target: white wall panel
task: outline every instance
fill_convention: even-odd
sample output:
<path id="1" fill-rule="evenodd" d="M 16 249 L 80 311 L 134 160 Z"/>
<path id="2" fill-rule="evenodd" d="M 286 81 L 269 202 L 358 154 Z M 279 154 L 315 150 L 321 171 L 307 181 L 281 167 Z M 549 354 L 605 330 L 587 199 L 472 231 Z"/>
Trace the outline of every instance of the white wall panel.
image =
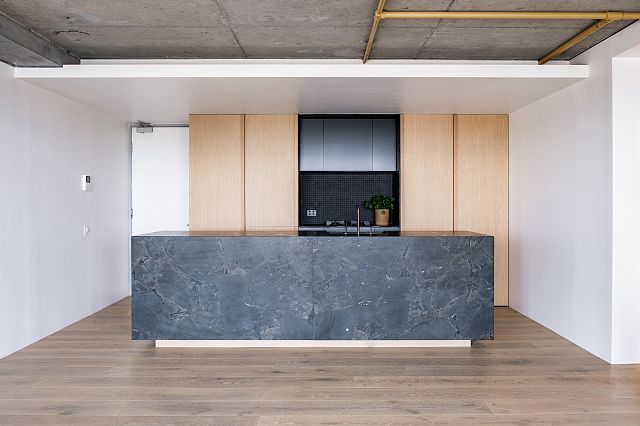
<path id="1" fill-rule="evenodd" d="M 83 318 L 128 295 L 129 289 L 128 231 L 129 179 L 127 125 L 68 99 L 13 78 L 13 69 L 0 63 L 0 358 Z M 81 192 L 81 177 L 85 173 L 93 177 L 93 191 Z M 83 237 L 83 226 L 91 228 L 87 238 Z"/>
<path id="2" fill-rule="evenodd" d="M 612 363 L 640 363 L 640 277 L 637 272 L 640 261 L 640 249 L 638 245 L 640 236 L 640 56 L 630 58 L 615 58 L 613 65 L 613 187 L 612 306 Z"/>
<path id="3" fill-rule="evenodd" d="M 576 58 L 573 63 L 590 65 L 590 77 L 510 114 L 510 306 L 605 360 L 617 362 L 618 358 L 612 356 L 612 336 L 619 332 L 615 316 L 619 306 L 614 301 L 612 278 L 617 272 L 612 255 L 614 244 L 614 171 L 614 167 L 613 95 L 614 77 L 612 73 L 613 57 L 640 43 L 640 24 L 636 23 Z M 636 242 L 640 235 L 630 233 L 626 241 L 634 237 Z"/>

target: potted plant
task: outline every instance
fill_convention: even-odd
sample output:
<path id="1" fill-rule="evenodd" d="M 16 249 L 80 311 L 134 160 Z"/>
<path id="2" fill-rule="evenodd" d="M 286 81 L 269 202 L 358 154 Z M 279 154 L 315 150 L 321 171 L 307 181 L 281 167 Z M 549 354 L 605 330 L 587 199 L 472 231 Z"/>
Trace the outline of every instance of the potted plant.
<path id="1" fill-rule="evenodd" d="M 390 218 L 390 212 L 394 207 L 394 198 L 383 195 L 377 195 L 368 200 L 363 202 L 363 206 L 366 208 L 373 209 L 375 210 L 375 226 L 389 226 Z"/>

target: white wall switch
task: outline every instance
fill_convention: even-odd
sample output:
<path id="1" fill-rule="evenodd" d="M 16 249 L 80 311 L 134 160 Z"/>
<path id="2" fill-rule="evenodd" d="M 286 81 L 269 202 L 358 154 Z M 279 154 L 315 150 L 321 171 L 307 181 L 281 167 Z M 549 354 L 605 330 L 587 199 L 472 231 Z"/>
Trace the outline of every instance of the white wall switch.
<path id="1" fill-rule="evenodd" d="M 315 210 L 307 210 L 306 213 L 307 217 L 316 217 L 317 215 L 317 211 Z"/>
<path id="2" fill-rule="evenodd" d="M 89 175 L 82 175 L 82 191 L 91 191 L 91 185 L 92 187 L 91 180 L 91 176 Z"/>

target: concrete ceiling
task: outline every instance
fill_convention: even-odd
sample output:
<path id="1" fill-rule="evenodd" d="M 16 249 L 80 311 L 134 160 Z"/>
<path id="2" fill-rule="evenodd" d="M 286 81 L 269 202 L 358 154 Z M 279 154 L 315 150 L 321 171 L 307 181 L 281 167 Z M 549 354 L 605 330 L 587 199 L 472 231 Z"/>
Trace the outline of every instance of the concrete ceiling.
<path id="1" fill-rule="evenodd" d="M 135 0 L 0 0 L 0 12 L 79 59 L 161 59 L 302 58 L 347 59 L 360 58 L 366 45 L 377 0 Z M 371 55 L 371 59 L 536 60 L 592 23 L 588 21 L 538 21 L 391 20 L 382 22 Z M 640 0 L 392 0 L 388 0 L 385 10 L 518 11 L 640 11 Z M 570 59 L 630 24 L 630 20 L 611 24 L 566 52 L 557 59 Z M 0 59 L 10 63 L 13 46 L 3 43 L 0 36 Z M 12 63 L 19 66 L 30 65 L 28 54 L 23 52 L 23 61 Z"/>

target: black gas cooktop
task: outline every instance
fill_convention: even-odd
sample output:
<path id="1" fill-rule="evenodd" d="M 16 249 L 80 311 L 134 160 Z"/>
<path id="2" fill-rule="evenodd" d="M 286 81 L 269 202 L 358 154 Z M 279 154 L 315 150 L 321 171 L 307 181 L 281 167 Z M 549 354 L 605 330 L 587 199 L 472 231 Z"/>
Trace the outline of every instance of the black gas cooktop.
<path id="1" fill-rule="evenodd" d="M 349 226 L 357 226 L 358 222 L 354 220 L 347 220 L 349 221 L 341 220 L 328 220 L 330 221 L 326 221 L 325 226 L 328 227 L 344 227 L 346 223 Z M 369 221 L 360 221 L 360 226 L 365 227 L 371 226 L 371 222 Z"/>

